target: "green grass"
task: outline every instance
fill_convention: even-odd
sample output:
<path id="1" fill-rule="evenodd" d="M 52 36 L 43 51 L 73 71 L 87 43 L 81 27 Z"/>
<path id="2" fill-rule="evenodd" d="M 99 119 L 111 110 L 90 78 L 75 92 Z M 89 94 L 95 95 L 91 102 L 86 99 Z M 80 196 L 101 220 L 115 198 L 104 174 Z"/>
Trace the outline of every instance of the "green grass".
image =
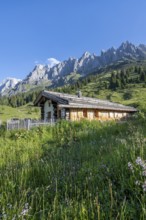
<path id="1" fill-rule="evenodd" d="M 38 108 L 31 105 L 27 105 L 15 108 L 8 106 L 1 105 L 0 108 L 0 120 L 2 120 L 4 122 L 9 119 L 14 118 L 18 118 L 22 119 L 23 118 L 29 118 L 38 119 L 40 116 L 40 110 Z"/>
<path id="2" fill-rule="evenodd" d="M 113 91 L 109 89 L 102 89 L 98 90 L 98 82 L 95 81 L 95 82 L 88 83 L 86 86 L 82 86 L 81 90 L 84 97 L 85 96 L 93 97 L 106 100 L 110 100 L 110 101 L 132 106 L 136 107 L 140 110 L 146 111 L 146 88 L 142 86 L 144 85 L 142 84 L 140 84 L 128 86 L 128 88 L 120 89 Z"/>
<path id="3" fill-rule="evenodd" d="M 74 73 L 71 73 L 64 78 L 66 78 L 68 82 L 73 82 L 78 80 L 81 76 L 82 75 L 72 72 Z"/>
<path id="4" fill-rule="evenodd" d="M 28 131 L 20 131 L 6 132 L 1 129 L 0 142 L 0 197 L 1 219 L 17 219 L 44 220 L 48 219 L 57 220 L 71 220 L 69 219 L 84 220 L 92 219 L 99 220 L 115 219 L 128 220 L 134 219 L 144 220 L 146 217 L 146 194 L 143 189 L 144 182 L 146 178 L 142 173 L 143 168 L 135 162 L 138 156 L 142 161 L 146 160 L 146 145 L 145 140 L 146 136 L 145 119 L 140 118 L 126 123 L 118 123 L 112 122 L 108 123 L 90 122 L 85 121 L 72 123 L 62 121 L 53 127 L 39 128 Z M 127 166 L 130 161 L 131 165 Z"/>
<path id="5" fill-rule="evenodd" d="M 140 109 L 145 111 L 146 109 L 146 88 L 141 87 L 136 86 L 138 87 L 124 89 L 115 91 L 103 90 L 101 90 L 97 96 L 98 98 L 105 99 L 109 99 L 114 102 L 117 102 L 125 105 L 129 105 L 137 107 Z M 130 94 L 129 98 L 128 99 L 128 95 L 126 99 L 126 95 L 129 94 Z"/>

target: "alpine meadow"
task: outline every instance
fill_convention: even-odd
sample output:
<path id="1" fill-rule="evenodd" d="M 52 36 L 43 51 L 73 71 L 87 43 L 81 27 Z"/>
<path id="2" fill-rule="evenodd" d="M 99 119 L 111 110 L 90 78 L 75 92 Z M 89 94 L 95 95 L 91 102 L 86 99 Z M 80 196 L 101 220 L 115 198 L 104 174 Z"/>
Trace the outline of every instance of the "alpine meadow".
<path id="1" fill-rule="evenodd" d="M 40 79 L 40 75 L 49 73 L 39 66 L 35 67 L 34 71 L 23 81 L 19 81 L 13 88 L 8 87 L 2 91 L 0 101 L 0 117 L 1 121 L 0 134 L 0 219 L 17 220 L 17 219 L 38 220 L 108 220 L 146 220 L 146 94 L 146 64 L 145 57 L 137 59 L 135 53 L 129 56 L 129 48 L 137 48 L 128 42 L 122 45 L 124 53 L 123 58 L 102 67 L 91 68 L 91 72 L 88 73 L 93 57 L 88 54 L 84 54 L 84 63 L 89 64 L 86 74 L 79 72 L 71 72 L 60 77 L 55 75 L 49 82 L 44 76 L 44 80 Z M 136 108 L 137 112 L 130 117 L 123 120 L 88 120 L 84 119 L 77 121 L 59 119 L 56 123 L 35 127 L 28 130 L 19 128 L 12 130 L 7 130 L 7 120 L 12 118 L 12 121 L 26 119 L 38 121 L 41 115 L 40 108 L 33 104 L 42 89 L 75 95 L 79 89 L 83 96 L 107 100 Z M 63 69 L 65 64 L 54 64 L 59 66 Z M 108 53 L 112 53 L 110 49 L 106 54 L 102 55 L 106 57 Z"/>
<path id="2" fill-rule="evenodd" d="M 4 127 L 1 128 L 0 143 L 0 159 L 1 177 L 0 179 L 1 219 L 59 219 L 86 219 L 145 219 L 146 215 L 146 164 L 145 160 L 146 150 L 146 142 L 145 138 L 146 130 L 145 126 L 146 120 L 143 114 L 139 114 L 132 119 L 124 123 L 110 122 L 86 121 L 74 122 L 60 121 L 54 126 L 40 127 L 29 130 L 5 131 Z"/>

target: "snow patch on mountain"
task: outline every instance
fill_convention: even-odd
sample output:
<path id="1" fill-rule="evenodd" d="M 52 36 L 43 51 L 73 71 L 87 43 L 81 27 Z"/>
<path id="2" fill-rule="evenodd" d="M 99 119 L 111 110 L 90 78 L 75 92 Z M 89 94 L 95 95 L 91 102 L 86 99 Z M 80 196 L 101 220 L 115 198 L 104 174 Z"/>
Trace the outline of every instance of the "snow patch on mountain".
<path id="1" fill-rule="evenodd" d="M 0 83 L 0 94 L 3 95 L 7 95 L 8 91 L 12 89 L 20 82 L 21 82 L 21 79 L 11 78 L 6 78 L 6 79 L 1 82 L 3 83 Z"/>

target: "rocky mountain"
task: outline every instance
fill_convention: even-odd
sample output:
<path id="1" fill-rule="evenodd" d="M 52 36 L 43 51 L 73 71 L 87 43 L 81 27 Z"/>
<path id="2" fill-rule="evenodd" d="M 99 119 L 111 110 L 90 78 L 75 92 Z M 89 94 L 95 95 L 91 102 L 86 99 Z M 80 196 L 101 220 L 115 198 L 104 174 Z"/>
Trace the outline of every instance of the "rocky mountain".
<path id="1" fill-rule="evenodd" d="M 24 92 L 29 90 L 30 89 L 41 85 L 48 86 L 57 87 L 55 86 L 63 85 L 68 83 L 68 78 L 70 79 L 72 77 L 71 73 L 78 74 L 77 80 L 79 77 L 83 77 L 99 68 L 101 68 L 110 64 L 114 63 L 118 61 L 133 60 L 137 60 L 146 59 L 146 45 L 140 44 L 139 46 L 135 46 L 135 45 L 127 41 L 123 43 L 116 49 L 112 47 L 106 51 L 101 51 L 101 55 L 99 56 L 86 52 L 78 59 L 74 58 L 69 58 L 69 59 L 62 62 L 57 61 L 56 59 L 52 58 L 49 59 L 50 63 L 49 65 L 41 65 L 43 64 L 36 65 L 34 69 L 27 75 L 25 79 L 16 84 L 14 88 L 13 89 L 9 89 L 9 95 L 15 94 L 19 92 Z M 3 96 L 3 91 L 2 93 L 0 89 L 0 92 Z M 74 79 L 76 78 L 74 75 Z"/>
<path id="2" fill-rule="evenodd" d="M 20 79 L 12 78 L 8 78 L 4 80 L 3 81 L 0 85 L 0 94 L 3 95 L 7 95 L 8 91 L 12 89 L 20 82 L 22 81 Z"/>
<path id="3" fill-rule="evenodd" d="M 101 65 L 108 65 L 113 62 L 120 60 L 138 60 L 145 59 L 146 57 L 146 45 L 140 44 L 139 46 L 135 46 L 135 45 L 126 41 L 126 42 L 121 44 L 119 48 L 116 49 L 113 47 L 104 52 L 102 51 L 100 58 L 100 61 Z"/>

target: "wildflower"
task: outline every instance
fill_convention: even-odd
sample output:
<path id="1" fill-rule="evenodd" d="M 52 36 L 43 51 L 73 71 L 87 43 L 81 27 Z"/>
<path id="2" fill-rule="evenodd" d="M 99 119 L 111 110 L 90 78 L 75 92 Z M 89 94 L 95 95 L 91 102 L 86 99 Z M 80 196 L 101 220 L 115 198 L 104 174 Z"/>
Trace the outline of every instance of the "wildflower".
<path id="1" fill-rule="evenodd" d="M 30 210 L 28 209 L 23 209 L 21 213 L 21 215 L 25 216 L 28 212 Z"/>
<path id="2" fill-rule="evenodd" d="M 146 192 L 146 179 L 142 186 L 144 192 Z"/>
<path id="3" fill-rule="evenodd" d="M 140 181 L 136 180 L 138 181 L 135 181 L 135 185 L 139 186 L 140 185 Z"/>
<path id="4" fill-rule="evenodd" d="M 133 173 L 134 169 L 133 171 L 133 164 L 132 166 L 131 162 L 128 162 L 128 167 Z"/>
<path id="5" fill-rule="evenodd" d="M 145 169 L 142 173 L 142 175 L 146 177 L 146 171 Z"/>
<path id="6" fill-rule="evenodd" d="M 29 204 L 27 202 L 24 206 L 24 208 L 21 212 L 21 215 L 24 216 L 28 213 L 29 209 Z"/>
<path id="7" fill-rule="evenodd" d="M 144 162 L 143 161 L 140 157 L 137 157 L 136 161 L 136 165 L 137 164 L 141 166 L 143 166 Z"/>
<path id="8" fill-rule="evenodd" d="M 145 169 L 146 171 L 146 163 L 143 163 L 142 167 L 144 171 Z"/>

